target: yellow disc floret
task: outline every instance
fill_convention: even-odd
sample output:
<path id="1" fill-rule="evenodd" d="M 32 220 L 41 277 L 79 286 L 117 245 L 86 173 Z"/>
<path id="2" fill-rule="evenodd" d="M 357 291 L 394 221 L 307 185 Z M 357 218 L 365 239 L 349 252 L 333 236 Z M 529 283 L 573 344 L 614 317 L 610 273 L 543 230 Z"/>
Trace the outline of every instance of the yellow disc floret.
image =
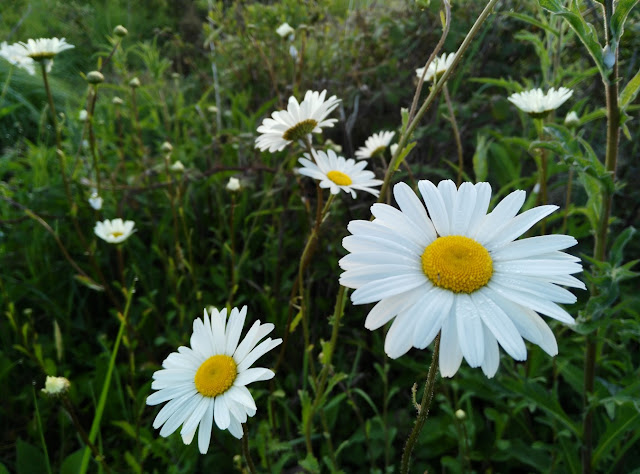
<path id="1" fill-rule="evenodd" d="M 113 238 L 117 238 L 123 235 L 123 233 L 118 231 L 113 231 L 111 234 L 111 235 Z"/>
<path id="2" fill-rule="evenodd" d="M 342 172 L 336 170 L 332 170 L 327 173 L 327 177 L 336 184 L 340 186 L 347 186 L 352 184 L 352 180 L 349 176 Z"/>
<path id="3" fill-rule="evenodd" d="M 302 139 L 314 130 L 318 124 L 317 120 L 311 119 L 307 119 L 301 121 L 297 123 L 292 127 L 287 130 L 283 133 L 283 139 L 293 141 L 297 140 Z"/>
<path id="4" fill-rule="evenodd" d="M 208 397 L 215 397 L 227 391 L 232 385 L 237 375 L 237 366 L 232 357 L 225 355 L 215 355 L 210 357 L 202 363 L 196 373 L 194 380 L 196 388 L 201 395 Z"/>
<path id="5" fill-rule="evenodd" d="M 438 238 L 426 247 L 421 257 L 422 267 L 425 274 L 434 285 L 458 293 L 471 293 L 479 289 L 488 283 L 493 273 L 492 259 L 486 248 L 473 239 L 463 236 L 446 236 Z"/>

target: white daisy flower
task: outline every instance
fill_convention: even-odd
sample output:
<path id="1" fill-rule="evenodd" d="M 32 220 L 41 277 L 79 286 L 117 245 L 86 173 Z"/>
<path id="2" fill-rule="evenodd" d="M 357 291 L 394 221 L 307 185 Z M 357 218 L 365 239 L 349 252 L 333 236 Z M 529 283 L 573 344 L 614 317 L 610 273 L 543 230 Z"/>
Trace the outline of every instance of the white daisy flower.
<path id="1" fill-rule="evenodd" d="M 134 231 L 134 222 L 129 220 L 123 221 L 120 217 L 112 220 L 107 219 L 102 222 L 97 222 L 94 228 L 94 233 L 99 237 L 109 243 L 120 243 L 126 240 Z"/>
<path id="2" fill-rule="evenodd" d="M 59 39 L 57 38 L 41 38 L 36 40 L 30 39 L 25 43 L 21 42 L 17 43 L 25 50 L 25 55 L 36 61 L 50 60 L 59 53 L 69 49 L 74 48 L 74 45 L 68 44 L 64 38 Z"/>
<path id="3" fill-rule="evenodd" d="M 375 133 L 366 140 L 364 146 L 359 148 L 355 153 L 355 157 L 358 159 L 364 159 L 371 158 L 383 152 L 389 145 L 395 134 L 395 132 L 383 131 L 384 132 Z"/>
<path id="4" fill-rule="evenodd" d="M 325 118 L 338 106 L 340 100 L 333 95 L 325 101 L 326 89 L 320 93 L 316 91 L 307 91 L 303 101 L 299 104 L 295 97 L 290 97 L 287 110 L 276 111 L 272 113 L 272 118 L 265 118 L 257 130 L 262 135 L 257 138 L 255 147 L 264 152 L 267 148 L 269 152 L 281 151 L 292 141 L 301 139 L 312 133 L 320 133 L 323 127 L 332 127 L 337 120 Z"/>
<path id="5" fill-rule="evenodd" d="M 555 336 L 537 312 L 571 325 L 574 319 L 556 303 L 574 303 L 577 297 L 559 285 L 585 289 L 584 284 L 570 275 L 582 271 L 581 260 L 560 251 L 578 243 L 573 237 L 565 235 L 548 235 L 514 240 L 559 207 L 552 205 L 539 206 L 515 216 L 525 201 L 525 191 L 515 191 L 503 199 L 492 212 L 487 213 L 491 195 L 489 183 L 463 183 L 458 190 L 450 179 L 437 185 L 423 179 L 418 185 L 427 209 L 408 185 L 399 182 L 394 188 L 394 196 L 401 210 L 385 204 L 372 205 L 373 221 L 352 221 L 347 228 L 352 233 L 343 240 L 343 245 L 350 253 L 340 260 L 342 285 L 357 289 L 350 295 L 354 304 L 377 303 L 367 316 L 365 326 L 373 331 L 395 318 L 385 339 L 385 351 L 392 359 L 404 355 L 412 346 L 424 350 L 441 332 L 440 355 L 440 371 L 444 377 L 451 377 L 458 371 L 463 356 L 471 367 L 480 367 L 489 378 L 496 373 L 499 363 L 499 345 L 515 360 L 526 360 L 527 352 L 523 338 L 539 346 L 552 357 L 558 352 Z"/>
<path id="6" fill-rule="evenodd" d="M 153 425 L 156 429 L 161 427 L 160 436 L 167 437 L 182 424 L 181 434 L 185 444 L 190 444 L 198 428 L 198 445 L 201 453 L 206 454 L 209 447 L 213 420 L 222 431 L 227 429 L 238 439 L 243 437 L 242 423 L 256 414 L 256 406 L 253 398 L 246 386 L 252 382 L 273 379 L 274 372 L 265 368 L 250 368 L 257 359 L 280 344 L 282 340 L 268 338 L 257 344 L 275 328 L 271 323 L 261 324 L 259 320 L 253 324 L 243 340 L 239 343 L 247 311 L 246 305 L 239 312 L 237 308 L 232 309 L 227 324 L 227 308 L 220 311 L 212 308 L 210 317 L 204 309 L 204 318 L 194 320 L 191 348 L 183 346 L 163 360 L 163 369 L 155 372 L 151 389 L 158 390 L 147 398 L 147 405 L 156 405 L 168 401 L 155 418 Z"/>
<path id="7" fill-rule="evenodd" d="M 8 61 L 12 64 L 26 71 L 31 75 L 35 75 L 35 67 L 33 59 L 25 55 L 24 47 L 16 43 L 10 45 L 6 42 L 2 42 L 0 45 L 0 56 Z"/>
<path id="8" fill-rule="evenodd" d="M 436 80 L 443 73 L 452 65 L 455 58 L 455 53 L 444 54 L 435 58 L 434 59 L 429 66 L 425 75 L 424 81 Z M 422 77 L 424 71 L 424 67 L 416 69 L 416 74 L 418 78 Z"/>
<path id="9" fill-rule="evenodd" d="M 344 191 L 351 194 L 354 199 L 356 196 L 355 190 L 365 191 L 370 193 L 377 197 L 380 191 L 372 188 L 381 185 L 383 181 L 375 178 L 375 174 L 371 171 L 363 169 L 366 167 L 366 161 L 357 162 L 352 159 L 346 159 L 341 156 L 337 156 L 333 150 L 329 149 L 326 153 L 323 151 L 314 151 L 314 155 L 315 163 L 311 160 L 311 156 L 307 153 L 304 154 L 305 158 L 300 158 L 298 162 L 304 166 L 298 170 L 299 173 L 320 181 L 319 186 L 322 188 L 329 188 L 332 194 L 338 194 L 340 190 Z"/>
<path id="10" fill-rule="evenodd" d="M 292 27 L 286 22 L 282 24 L 276 29 L 276 33 L 281 37 L 284 38 L 295 33 L 295 29 Z"/>
<path id="11" fill-rule="evenodd" d="M 226 190 L 231 192 L 235 192 L 240 190 L 241 188 L 241 184 L 239 179 L 231 176 L 226 186 Z"/>
<path id="12" fill-rule="evenodd" d="M 545 116 L 550 112 L 558 108 L 573 95 L 573 90 L 561 86 L 557 91 L 553 87 L 545 94 L 538 88 L 519 93 L 515 93 L 508 97 L 508 100 L 518 107 L 519 109 L 535 118 L 541 118 Z"/>

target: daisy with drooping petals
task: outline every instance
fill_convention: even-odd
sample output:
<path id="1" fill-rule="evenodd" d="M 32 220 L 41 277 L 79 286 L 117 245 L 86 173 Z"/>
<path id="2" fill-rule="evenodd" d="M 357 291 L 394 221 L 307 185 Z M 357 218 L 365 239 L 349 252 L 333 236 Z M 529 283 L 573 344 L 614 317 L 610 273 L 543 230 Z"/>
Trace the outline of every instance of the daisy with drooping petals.
<path id="1" fill-rule="evenodd" d="M 352 233 L 343 240 L 343 245 L 350 253 L 340 260 L 342 285 L 357 289 L 350 295 L 354 304 L 377 303 L 367 316 L 365 326 L 372 331 L 394 319 L 385 341 L 385 351 L 392 359 L 404 355 L 412 346 L 424 350 L 440 332 L 440 371 L 444 377 L 451 377 L 457 372 L 463 357 L 471 367 L 480 367 L 489 378 L 496 373 L 499 363 L 499 345 L 515 360 L 525 360 L 527 353 L 523 338 L 539 346 L 552 357 L 558 353 L 555 337 L 538 312 L 571 325 L 574 319 L 556 303 L 574 303 L 577 297 L 559 285 L 585 289 L 584 283 L 570 275 L 582 271 L 579 259 L 560 251 L 578 243 L 572 236 L 550 235 L 515 240 L 539 221 L 558 208 L 552 205 L 539 206 L 516 215 L 525 201 L 525 191 L 515 191 L 503 199 L 492 212 L 487 213 L 491 195 L 489 183 L 463 183 L 458 190 L 451 180 L 440 182 L 438 186 L 424 179 L 418 185 L 427 209 L 408 185 L 399 182 L 394 188 L 394 196 L 401 210 L 385 204 L 372 205 L 373 221 L 352 221 L 347 228 Z"/>
<path id="2" fill-rule="evenodd" d="M 423 81 L 437 80 L 438 77 L 448 69 L 452 65 L 455 58 L 455 53 L 444 54 L 435 58 L 428 67 Z M 416 69 L 416 74 L 418 78 L 422 77 L 424 71 L 424 67 Z"/>
<path id="3" fill-rule="evenodd" d="M 275 328 L 271 323 L 261 324 L 259 320 L 253 324 L 243 340 L 239 343 L 248 308 L 244 306 L 239 312 L 235 307 L 231 312 L 227 322 L 227 308 L 219 312 L 213 307 L 209 316 L 204 309 L 204 318 L 194 320 L 191 348 L 183 346 L 163 360 L 163 369 L 153 373 L 152 389 L 158 390 L 147 398 L 147 405 L 156 405 L 168 401 L 155 418 L 153 425 L 156 429 L 161 427 L 160 436 L 167 437 L 182 425 L 181 433 L 184 444 L 190 444 L 198 429 L 198 446 L 201 453 L 206 454 L 209 447 L 213 422 L 222 430 L 228 429 L 232 435 L 239 439 L 243 436 L 242 423 L 256 414 L 256 404 L 246 385 L 253 382 L 272 379 L 274 372 L 265 368 L 250 368 L 256 360 L 280 344 L 282 340 L 268 338 L 257 344 Z"/>
<path id="4" fill-rule="evenodd" d="M 36 61 L 50 60 L 59 53 L 66 50 L 74 48 L 74 45 L 68 44 L 64 38 L 59 39 L 57 38 L 41 38 L 36 40 L 30 39 L 25 43 L 21 42 L 17 43 L 24 49 L 24 54 Z"/>
<path id="5" fill-rule="evenodd" d="M 520 109 L 535 118 L 542 118 L 552 111 L 558 108 L 573 95 L 573 90 L 563 87 L 556 90 L 552 88 L 545 94 L 538 88 L 510 95 L 507 99 Z"/>
<path id="6" fill-rule="evenodd" d="M 355 157 L 358 159 L 364 159 L 371 158 L 383 152 L 389 145 L 396 132 L 384 131 L 383 132 L 375 133 L 366 140 L 364 146 L 359 148 L 355 153 Z"/>
<path id="7" fill-rule="evenodd" d="M 271 152 L 280 151 L 293 141 L 301 139 L 312 133 L 320 133 L 323 127 L 332 127 L 337 120 L 325 118 L 338 106 L 340 100 L 333 95 L 325 101 L 326 89 L 320 93 L 315 91 L 307 91 L 303 101 L 299 104 L 295 97 L 290 97 L 287 109 L 273 112 L 271 118 L 265 118 L 257 130 L 261 135 L 256 140 L 255 147 L 263 151 L 267 150 Z"/>
<path id="8" fill-rule="evenodd" d="M 0 56 L 8 61 L 15 66 L 25 70 L 31 75 L 35 75 L 35 68 L 33 59 L 25 55 L 24 48 L 19 44 L 15 43 L 10 45 L 6 42 L 2 42 L 0 45 Z"/>
<path id="9" fill-rule="evenodd" d="M 97 222 L 94 228 L 94 233 L 99 237 L 109 243 L 120 243 L 126 240 L 134 231 L 134 222 L 129 220 L 123 221 L 120 217 L 112 220 L 107 219 L 102 222 Z"/>
<path id="10" fill-rule="evenodd" d="M 338 194 L 340 190 L 350 193 L 354 199 L 356 196 L 355 190 L 365 191 L 370 193 L 377 197 L 379 194 L 379 190 L 372 188 L 381 185 L 383 181 L 375 179 L 375 175 L 372 171 L 364 170 L 366 163 L 365 161 L 357 162 L 353 159 L 349 159 L 339 156 L 331 149 L 326 152 L 322 151 L 314 151 L 314 155 L 315 163 L 311 160 L 311 156 L 307 153 L 304 154 L 305 158 L 300 158 L 298 162 L 304 166 L 298 170 L 299 173 L 320 181 L 319 186 L 322 188 L 329 188 L 332 194 Z"/>

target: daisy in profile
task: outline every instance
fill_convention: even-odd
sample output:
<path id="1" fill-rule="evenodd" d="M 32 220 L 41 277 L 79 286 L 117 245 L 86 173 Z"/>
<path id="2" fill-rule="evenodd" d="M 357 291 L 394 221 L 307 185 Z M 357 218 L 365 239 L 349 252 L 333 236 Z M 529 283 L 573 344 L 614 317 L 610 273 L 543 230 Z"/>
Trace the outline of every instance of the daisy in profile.
<path id="1" fill-rule="evenodd" d="M 338 119 L 327 119 L 327 117 L 338 105 L 341 100 L 333 96 L 325 100 L 326 90 L 321 92 L 307 91 L 303 101 L 299 104 L 295 97 L 290 97 L 287 109 L 273 112 L 271 118 L 265 118 L 257 130 L 261 135 L 257 138 L 255 147 L 263 151 L 267 150 L 271 152 L 280 151 L 293 141 L 302 139 L 312 133 L 320 133 L 323 127 L 332 127 Z"/>
<path id="2" fill-rule="evenodd" d="M 426 73 L 424 77 L 424 81 L 436 81 L 440 75 L 446 71 L 452 65 L 455 58 L 455 53 L 444 54 L 435 58 L 428 67 Z M 416 69 L 416 74 L 418 78 L 422 78 L 424 71 L 424 67 Z"/>
<path id="3" fill-rule="evenodd" d="M 314 151 L 313 162 L 311 156 L 307 153 L 304 154 L 305 158 L 300 158 L 299 163 L 304 166 L 297 171 L 301 174 L 320 181 L 319 186 L 322 188 L 329 188 L 332 195 L 338 194 L 340 190 L 351 194 L 354 199 L 356 196 L 356 190 L 365 191 L 372 194 L 377 197 L 379 194 L 379 190 L 373 188 L 381 185 L 383 181 L 375 179 L 375 175 L 372 171 L 364 170 L 366 163 L 365 161 L 357 162 L 352 159 L 346 159 L 341 156 L 337 156 L 333 150 L 329 149 L 326 153 L 323 151 Z"/>
<path id="4" fill-rule="evenodd" d="M 65 38 L 41 38 L 36 40 L 30 39 L 26 42 L 21 42 L 17 43 L 24 49 L 24 54 L 36 61 L 52 60 L 59 52 L 74 48 L 74 46 L 66 42 Z"/>
<path id="5" fill-rule="evenodd" d="M 18 67 L 26 71 L 31 75 L 35 75 L 35 68 L 33 59 L 24 54 L 24 48 L 19 44 L 15 43 L 10 45 L 6 42 L 2 42 L 0 45 L 0 57 L 4 58 L 13 65 Z"/>
<path id="6" fill-rule="evenodd" d="M 94 233 L 99 237 L 107 242 L 116 244 L 125 241 L 134 231 L 134 222 L 129 220 L 123 221 L 120 217 L 112 220 L 107 219 L 101 222 L 97 222 L 94 228 Z"/>
<path id="7" fill-rule="evenodd" d="M 579 259 L 561 251 L 578 243 L 573 237 L 565 235 L 548 235 L 515 240 L 539 221 L 558 208 L 551 205 L 535 207 L 516 216 L 525 201 L 525 191 L 515 191 L 504 198 L 491 212 L 487 213 L 491 196 L 489 183 L 463 183 L 458 190 L 451 180 L 441 181 L 437 187 L 429 181 L 423 180 L 417 184 L 427 209 L 408 185 L 399 182 L 394 188 L 394 195 L 400 209 L 384 204 L 372 205 L 373 221 L 352 221 L 347 228 L 352 233 L 343 240 L 343 245 L 350 253 L 340 260 L 342 285 L 356 290 L 350 295 L 354 304 L 377 303 L 367 316 L 365 327 L 374 330 L 393 320 L 385 341 L 385 352 L 392 358 L 400 357 L 412 347 L 424 349 L 441 333 L 439 370 L 444 377 L 454 376 L 464 358 L 471 367 L 481 367 L 487 377 L 493 377 L 499 366 L 499 346 L 516 360 L 525 360 L 527 355 L 524 339 L 538 345 L 552 357 L 559 352 L 555 337 L 539 313 L 571 325 L 575 320 L 556 303 L 574 303 L 577 297 L 559 285 L 585 289 L 584 283 L 570 275 L 582 271 Z"/>
<path id="8" fill-rule="evenodd" d="M 563 87 L 556 90 L 552 88 L 545 94 L 538 88 L 510 95 L 507 99 L 523 111 L 535 118 L 543 118 L 550 112 L 558 108 L 573 95 L 573 90 Z"/>
<path id="9" fill-rule="evenodd" d="M 159 390 L 147 397 L 147 404 L 152 406 L 169 401 L 158 413 L 153 424 L 156 429 L 161 427 L 160 436 L 167 437 L 182 425 L 181 433 L 184 444 L 190 444 L 198 431 L 198 446 L 201 453 L 206 454 L 209 447 L 213 422 L 222 430 L 227 430 L 239 440 L 243 435 L 242 423 L 256 414 L 256 406 L 253 398 L 246 386 L 253 382 L 272 379 L 275 373 L 267 368 L 251 367 L 256 360 L 280 344 L 282 340 L 268 338 L 257 344 L 275 328 L 271 323 L 261 324 L 259 320 L 253 324 L 243 340 L 239 343 L 247 312 L 247 306 L 240 310 L 233 308 L 227 321 L 227 308 L 220 311 L 211 307 L 210 316 L 205 308 L 203 318 L 194 321 L 190 348 L 182 346 L 164 360 L 162 369 L 153 374 L 152 389 Z"/>
<path id="10" fill-rule="evenodd" d="M 384 131 L 383 132 L 375 133 L 366 140 L 364 146 L 359 148 L 355 153 L 355 157 L 358 159 L 368 159 L 384 152 L 389 145 L 396 132 Z"/>

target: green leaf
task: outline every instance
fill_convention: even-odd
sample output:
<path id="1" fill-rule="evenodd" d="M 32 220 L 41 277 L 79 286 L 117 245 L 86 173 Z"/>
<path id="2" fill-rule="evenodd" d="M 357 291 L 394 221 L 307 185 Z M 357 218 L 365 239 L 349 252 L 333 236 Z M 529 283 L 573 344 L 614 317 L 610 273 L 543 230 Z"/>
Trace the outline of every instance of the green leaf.
<path id="1" fill-rule="evenodd" d="M 630 431 L 637 432 L 640 428 L 640 413 L 631 404 L 627 404 L 624 409 L 618 410 L 618 417 L 612 422 L 608 424 L 606 432 L 601 436 L 593 454 L 593 465 L 596 466 L 600 460 L 608 454 L 610 450 L 619 445 L 621 440 L 624 439 L 624 433 Z"/>
<path id="2" fill-rule="evenodd" d="M 47 472 L 47 464 L 43 452 L 34 446 L 18 438 L 17 445 L 17 474 L 24 474 L 43 473 Z"/>
<path id="3" fill-rule="evenodd" d="M 484 135 L 478 135 L 476 150 L 473 157 L 473 166 L 476 182 L 486 181 L 488 173 L 488 158 L 487 154 L 491 141 L 487 139 Z"/>
<path id="4" fill-rule="evenodd" d="M 320 472 L 320 467 L 318 462 L 316 458 L 312 454 L 308 454 L 306 458 L 299 462 L 299 465 L 307 471 L 313 473 Z"/>
<path id="5" fill-rule="evenodd" d="M 66 457 L 62 464 L 61 470 L 61 474 L 77 474 L 79 471 L 81 465 L 83 453 L 83 449 L 79 449 L 70 455 Z"/>
<path id="6" fill-rule="evenodd" d="M 0 474 L 10 474 L 8 470 L 4 464 L 0 463 Z"/>
<path id="7" fill-rule="evenodd" d="M 566 8 L 559 0 L 539 0 L 539 5 L 554 14 L 558 15 L 565 19 L 587 49 L 595 62 L 603 78 L 608 78 L 608 69 L 604 66 L 603 52 L 603 48 L 597 37 L 597 33 L 593 25 L 585 21 L 575 1 L 571 3 L 570 9 Z"/>
<path id="8" fill-rule="evenodd" d="M 623 256 L 624 248 L 635 235 L 637 233 L 636 229 L 632 226 L 630 226 L 617 236 L 611 248 L 610 255 L 610 262 L 615 266 L 619 266 L 623 260 Z"/>
<path id="9" fill-rule="evenodd" d="M 636 74 L 627 84 L 623 90 L 620 95 L 619 101 L 620 109 L 625 110 L 628 105 L 635 100 L 637 95 L 640 90 L 640 69 Z"/>
<path id="10" fill-rule="evenodd" d="M 532 25 L 545 30 L 556 36 L 559 36 L 559 31 L 553 28 L 549 25 L 540 21 L 533 17 L 522 13 L 511 12 L 507 12 L 506 15 L 515 18 Z"/>
<path id="11" fill-rule="evenodd" d="M 91 289 L 97 291 L 104 291 L 104 287 L 103 286 L 98 284 L 90 278 L 86 276 L 78 274 L 75 274 L 74 277 L 78 282 Z"/>
<path id="12" fill-rule="evenodd" d="M 611 41 L 613 50 L 615 51 L 624 32 L 624 24 L 631 9 L 637 4 L 639 0 L 618 0 L 615 9 L 615 11 L 610 21 L 610 29 L 612 37 Z"/>

